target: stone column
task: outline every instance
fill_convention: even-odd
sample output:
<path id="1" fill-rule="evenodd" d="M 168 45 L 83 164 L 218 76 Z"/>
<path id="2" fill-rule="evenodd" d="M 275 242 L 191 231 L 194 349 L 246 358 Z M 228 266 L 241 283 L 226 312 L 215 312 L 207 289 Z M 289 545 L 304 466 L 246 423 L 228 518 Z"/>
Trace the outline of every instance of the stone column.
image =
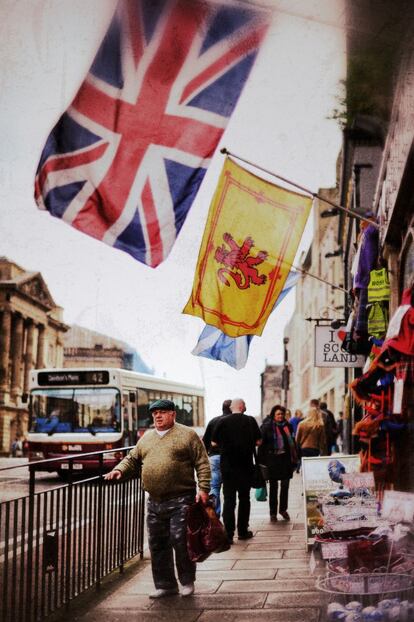
<path id="1" fill-rule="evenodd" d="M 16 314 L 13 326 L 11 345 L 12 368 L 11 391 L 12 397 L 16 399 L 22 392 L 22 358 L 23 342 L 24 330 L 23 317 Z"/>
<path id="2" fill-rule="evenodd" d="M 5 403 L 6 394 L 8 394 L 10 390 L 9 381 L 9 364 L 10 350 L 11 336 L 12 314 L 7 308 L 3 312 L 1 321 L 0 334 L 0 403 Z"/>
<path id="3" fill-rule="evenodd" d="M 62 368 L 63 366 L 64 354 L 64 345 L 62 340 L 60 336 L 58 336 L 56 343 L 56 367 L 58 368 Z"/>
<path id="4" fill-rule="evenodd" d="M 24 358 L 25 362 L 24 373 L 24 377 L 23 392 L 28 394 L 29 388 L 29 377 L 30 371 L 33 367 L 33 354 L 34 338 L 34 334 L 35 326 L 32 320 L 28 320 L 27 331 L 26 350 Z"/>
<path id="5" fill-rule="evenodd" d="M 38 330 L 38 344 L 37 348 L 36 369 L 40 369 L 45 367 L 45 325 L 39 325 Z"/>

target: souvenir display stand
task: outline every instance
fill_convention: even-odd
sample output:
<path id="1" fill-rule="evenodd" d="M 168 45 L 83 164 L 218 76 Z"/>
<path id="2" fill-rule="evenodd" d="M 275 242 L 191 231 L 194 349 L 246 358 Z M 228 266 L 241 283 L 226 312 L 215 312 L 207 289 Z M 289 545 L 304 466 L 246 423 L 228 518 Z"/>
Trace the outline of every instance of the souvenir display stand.
<path id="1" fill-rule="evenodd" d="M 365 517 L 361 511 L 354 512 L 354 519 L 349 520 L 343 530 L 338 530 L 337 516 L 328 513 L 324 518 L 324 532 L 315 536 L 314 553 L 320 555 L 326 571 L 324 576 L 317 579 L 317 588 L 325 595 L 327 602 L 323 620 L 331 622 L 339 620 L 345 622 L 414 622 L 414 494 L 385 491 L 376 518 L 377 525 L 373 526 L 373 516 Z M 353 478 L 356 482 L 368 474 L 362 474 L 352 477 L 348 475 L 348 484 Z M 354 507 L 363 507 L 354 501 Z"/>
<path id="2" fill-rule="evenodd" d="M 317 564 L 314 555 L 319 554 L 326 570 L 325 576 L 317 579 L 317 586 L 328 602 L 324 614 L 325 621 L 364 622 L 414 622 L 414 494 L 395 490 L 404 487 L 402 460 L 410 451 L 414 413 L 414 285 L 404 290 L 400 305 L 389 320 L 390 289 L 388 275 L 380 256 L 377 227 L 371 224 L 362 226 L 358 248 L 351 271 L 353 276 L 353 309 L 346 328 L 342 349 L 353 354 L 364 354 L 367 358 L 363 373 L 350 384 L 353 397 L 361 405 L 362 417 L 354 426 L 352 433 L 359 439 L 360 474 L 350 473 L 345 463 L 339 477 L 336 494 L 314 495 L 313 515 L 317 516 L 321 527 L 315 535 L 313 565 Z"/>

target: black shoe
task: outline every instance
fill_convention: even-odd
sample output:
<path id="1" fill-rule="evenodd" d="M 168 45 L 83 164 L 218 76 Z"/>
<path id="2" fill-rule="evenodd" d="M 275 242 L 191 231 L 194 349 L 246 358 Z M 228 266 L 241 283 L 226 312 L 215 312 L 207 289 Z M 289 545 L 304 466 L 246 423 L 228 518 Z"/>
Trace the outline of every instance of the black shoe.
<path id="1" fill-rule="evenodd" d="M 280 512 L 281 516 L 287 521 L 290 521 L 290 516 L 287 511 L 282 511 L 284 512 Z"/>
<path id="2" fill-rule="evenodd" d="M 247 531 L 246 533 L 240 534 L 239 533 L 238 539 L 241 540 L 246 540 L 250 539 L 254 537 L 254 535 L 252 531 Z"/>
<path id="3" fill-rule="evenodd" d="M 226 533 L 228 542 L 229 545 L 235 544 L 234 543 L 233 535 L 227 534 Z"/>
<path id="4" fill-rule="evenodd" d="M 278 520 L 276 515 L 275 514 L 271 514 L 270 517 L 271 522 L 277 522 Z"/>

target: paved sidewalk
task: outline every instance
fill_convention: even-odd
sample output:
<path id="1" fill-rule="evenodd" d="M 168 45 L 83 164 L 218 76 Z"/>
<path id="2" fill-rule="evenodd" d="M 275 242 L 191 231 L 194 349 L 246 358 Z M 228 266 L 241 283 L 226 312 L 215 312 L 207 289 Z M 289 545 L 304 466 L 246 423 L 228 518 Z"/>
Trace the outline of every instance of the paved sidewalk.
<path id="1" fill-rule="evenodd" d="M 143 562 L 124 578 L 118 576 L 109 593 L 100 597 L 92 595 L 80 606 L 74 606 L 69 618 L 82 622 L 124 622 L 128 618 L 146 621 L 216 622 L 218 615 L 220 622 L 250 622 L 256 620 L 278 622 L 318 622 L 321 618 L 320 608 L 322 603 L 321 594 L 315 590 L 315 577 L 310 577 L 309 564 L 309 555 L 305 550 L 301 477 L 295 474 L 291 483 L 289 509 L 291 522 L 270 523 L 267 503 L 253 501 L 250 525 L 256 536 L 248 541 L 236 541 L 229 551 L 214 555 L 197 567 L 196 594 L 187 598 L 174 596 L 155 601 L 149 599 L 148 594 L 153 588 L 150 564 L 147 552 Z"/>

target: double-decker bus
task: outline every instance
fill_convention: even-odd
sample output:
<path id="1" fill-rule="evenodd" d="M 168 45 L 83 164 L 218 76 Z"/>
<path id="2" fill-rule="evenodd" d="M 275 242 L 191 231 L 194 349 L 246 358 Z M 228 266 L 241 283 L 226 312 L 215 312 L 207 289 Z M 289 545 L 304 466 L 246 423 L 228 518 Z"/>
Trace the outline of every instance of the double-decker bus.
<path id="1" fill-rule="evenodd" d="M 122 457 L 117 448 L 135 444 L 138 439 L 153 423 L 148 408 L 149 404 L 158 399 L 171 399 L 176 404 L 177 422 L 197 428 L 204 428 L 204 389 L 196 386 L 184 384 L 153 376 L 121 369 L 109 368 L 83 369 L 49 369 L 33 370 L 30 374 L 29 419 L 28 448 L 30 461 L 59 458 L 75 454 L 114 449 L 104 455 L 104 468 L 110 470 Z M 74 461 L 73 470 L 88 472 L 97 470 L 99 463 L 98 458 L 85 456 Z M 56 471 L 64 478 L 69 469 L 69 462 L 61 461 L 54 463 L 39 464 L 38 468 L 47 471 Z"/>

